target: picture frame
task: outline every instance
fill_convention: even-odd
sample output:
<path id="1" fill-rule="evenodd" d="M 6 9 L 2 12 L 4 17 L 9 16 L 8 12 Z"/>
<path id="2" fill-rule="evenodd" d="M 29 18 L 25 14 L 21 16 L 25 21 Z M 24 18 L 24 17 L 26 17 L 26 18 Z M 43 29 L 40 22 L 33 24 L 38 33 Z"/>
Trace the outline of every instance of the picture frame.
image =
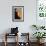
<path id="1" fill-rule="evenodd" d="M 12 6 L 12 21 L 15 22 L 23 22 L 24 20 L 24 6 Z"/>

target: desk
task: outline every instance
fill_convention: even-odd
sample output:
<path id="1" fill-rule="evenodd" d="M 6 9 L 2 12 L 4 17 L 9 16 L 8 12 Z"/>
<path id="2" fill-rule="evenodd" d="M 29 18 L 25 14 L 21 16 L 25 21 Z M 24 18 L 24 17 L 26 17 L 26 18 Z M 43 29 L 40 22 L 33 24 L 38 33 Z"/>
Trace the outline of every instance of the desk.
<path id="1" fill-rule="evenodd" d="M 27 42 L 24 41 L 24 42 L 19 43 L 18 40 L 18 34 L 12 34 L 6 33 L 5 36 L 5 46 L 7 46 L 8 42 L 7 41 L 8 36 L 7 38 L 8 35 L 9 37 L 12 36 L 17 36 L 17 41 L 15 46 L 19 46 L 20 43 L 20 46 L 23 44 L 27 45 L 25 46 L 30 46 L 29 37 L 29 33 L 21 33 L 21 36 L 24 36 L 22 37 L 26 36 Z"/>
<path id="2" fill-rule="evenodd" d="M 8 36 L 7 38 L 8 35 L 9 37 L 12 36 L 17 36 L 17 44 L 14 46 L 18 46 L 18 34 L 14 34 L 6 33 L 5 36 L 5 46 L 7 46 L 7 42 L 8 44 L 7 40 Z"/>

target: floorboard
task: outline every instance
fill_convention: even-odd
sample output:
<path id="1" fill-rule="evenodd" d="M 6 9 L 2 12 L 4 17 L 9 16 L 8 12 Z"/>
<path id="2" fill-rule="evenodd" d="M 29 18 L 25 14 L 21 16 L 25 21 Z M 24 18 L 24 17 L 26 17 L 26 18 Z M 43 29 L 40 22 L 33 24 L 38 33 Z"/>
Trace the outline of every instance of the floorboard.
<path id="1" fill-rule="evenodd" d="M 9 42 L 7 46 L 16 46 L 15 42 Z M 32 43 L 34 42 L 30 43 L 30 46 L 37 46 L 37 43 Z M 5 46 L 4 43 L 5 42 L 0 42 L 0 46 Z M 44 45 L 40 45 L 42 46 L 46 46 L 46 43 L 42 44 Z M 23 46 L 22 44 L 21 46 Z M 20 41 L 20 43 L 21 43 L 21 42 Z M 25 46 L 25 45 L 24 44 L 24 46 Z"/>

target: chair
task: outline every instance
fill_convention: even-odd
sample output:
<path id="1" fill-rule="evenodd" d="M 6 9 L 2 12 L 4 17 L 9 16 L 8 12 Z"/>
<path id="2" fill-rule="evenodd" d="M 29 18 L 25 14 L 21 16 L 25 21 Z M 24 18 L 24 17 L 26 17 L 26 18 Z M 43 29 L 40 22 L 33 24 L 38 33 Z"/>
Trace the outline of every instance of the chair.
<path id="1" fill-rule="evenodd" d="M 7 46 L 8 42 L 7 43 L 7 38 L 14 37 L 12 36 L 17 36 L 17 37 L 16 41 L 17 39 L 16 46 L 18 46 L 18 27 L 15 28 L 11 28 L 11 33 L 5 33 L 5 46 Z"/>
<path id="2" fill-rule="evenodd" d="M 30 46 L 29 37 L 29 33 L 21 33 L 22 41 L 24 39 L 28 39 L 25 41 L 19 42 L 19 46 Z"/>

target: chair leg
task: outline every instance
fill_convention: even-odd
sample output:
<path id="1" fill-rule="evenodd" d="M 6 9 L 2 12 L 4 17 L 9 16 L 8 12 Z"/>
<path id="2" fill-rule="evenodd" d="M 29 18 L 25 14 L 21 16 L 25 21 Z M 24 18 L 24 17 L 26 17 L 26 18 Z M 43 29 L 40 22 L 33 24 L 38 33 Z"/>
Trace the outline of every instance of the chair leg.
<path id="1" fill-rule="evenodd" d="M 5 46 L 7 46 L 7 42 L 5 41 L 4 45 L 5 43 Z"/>
<path id="2" fill-rule="evenodd" d="M 7 46 L 7 34 L 5 34 L 5 40 L 4 43 L 5 41 L 5 46 Z"/>

